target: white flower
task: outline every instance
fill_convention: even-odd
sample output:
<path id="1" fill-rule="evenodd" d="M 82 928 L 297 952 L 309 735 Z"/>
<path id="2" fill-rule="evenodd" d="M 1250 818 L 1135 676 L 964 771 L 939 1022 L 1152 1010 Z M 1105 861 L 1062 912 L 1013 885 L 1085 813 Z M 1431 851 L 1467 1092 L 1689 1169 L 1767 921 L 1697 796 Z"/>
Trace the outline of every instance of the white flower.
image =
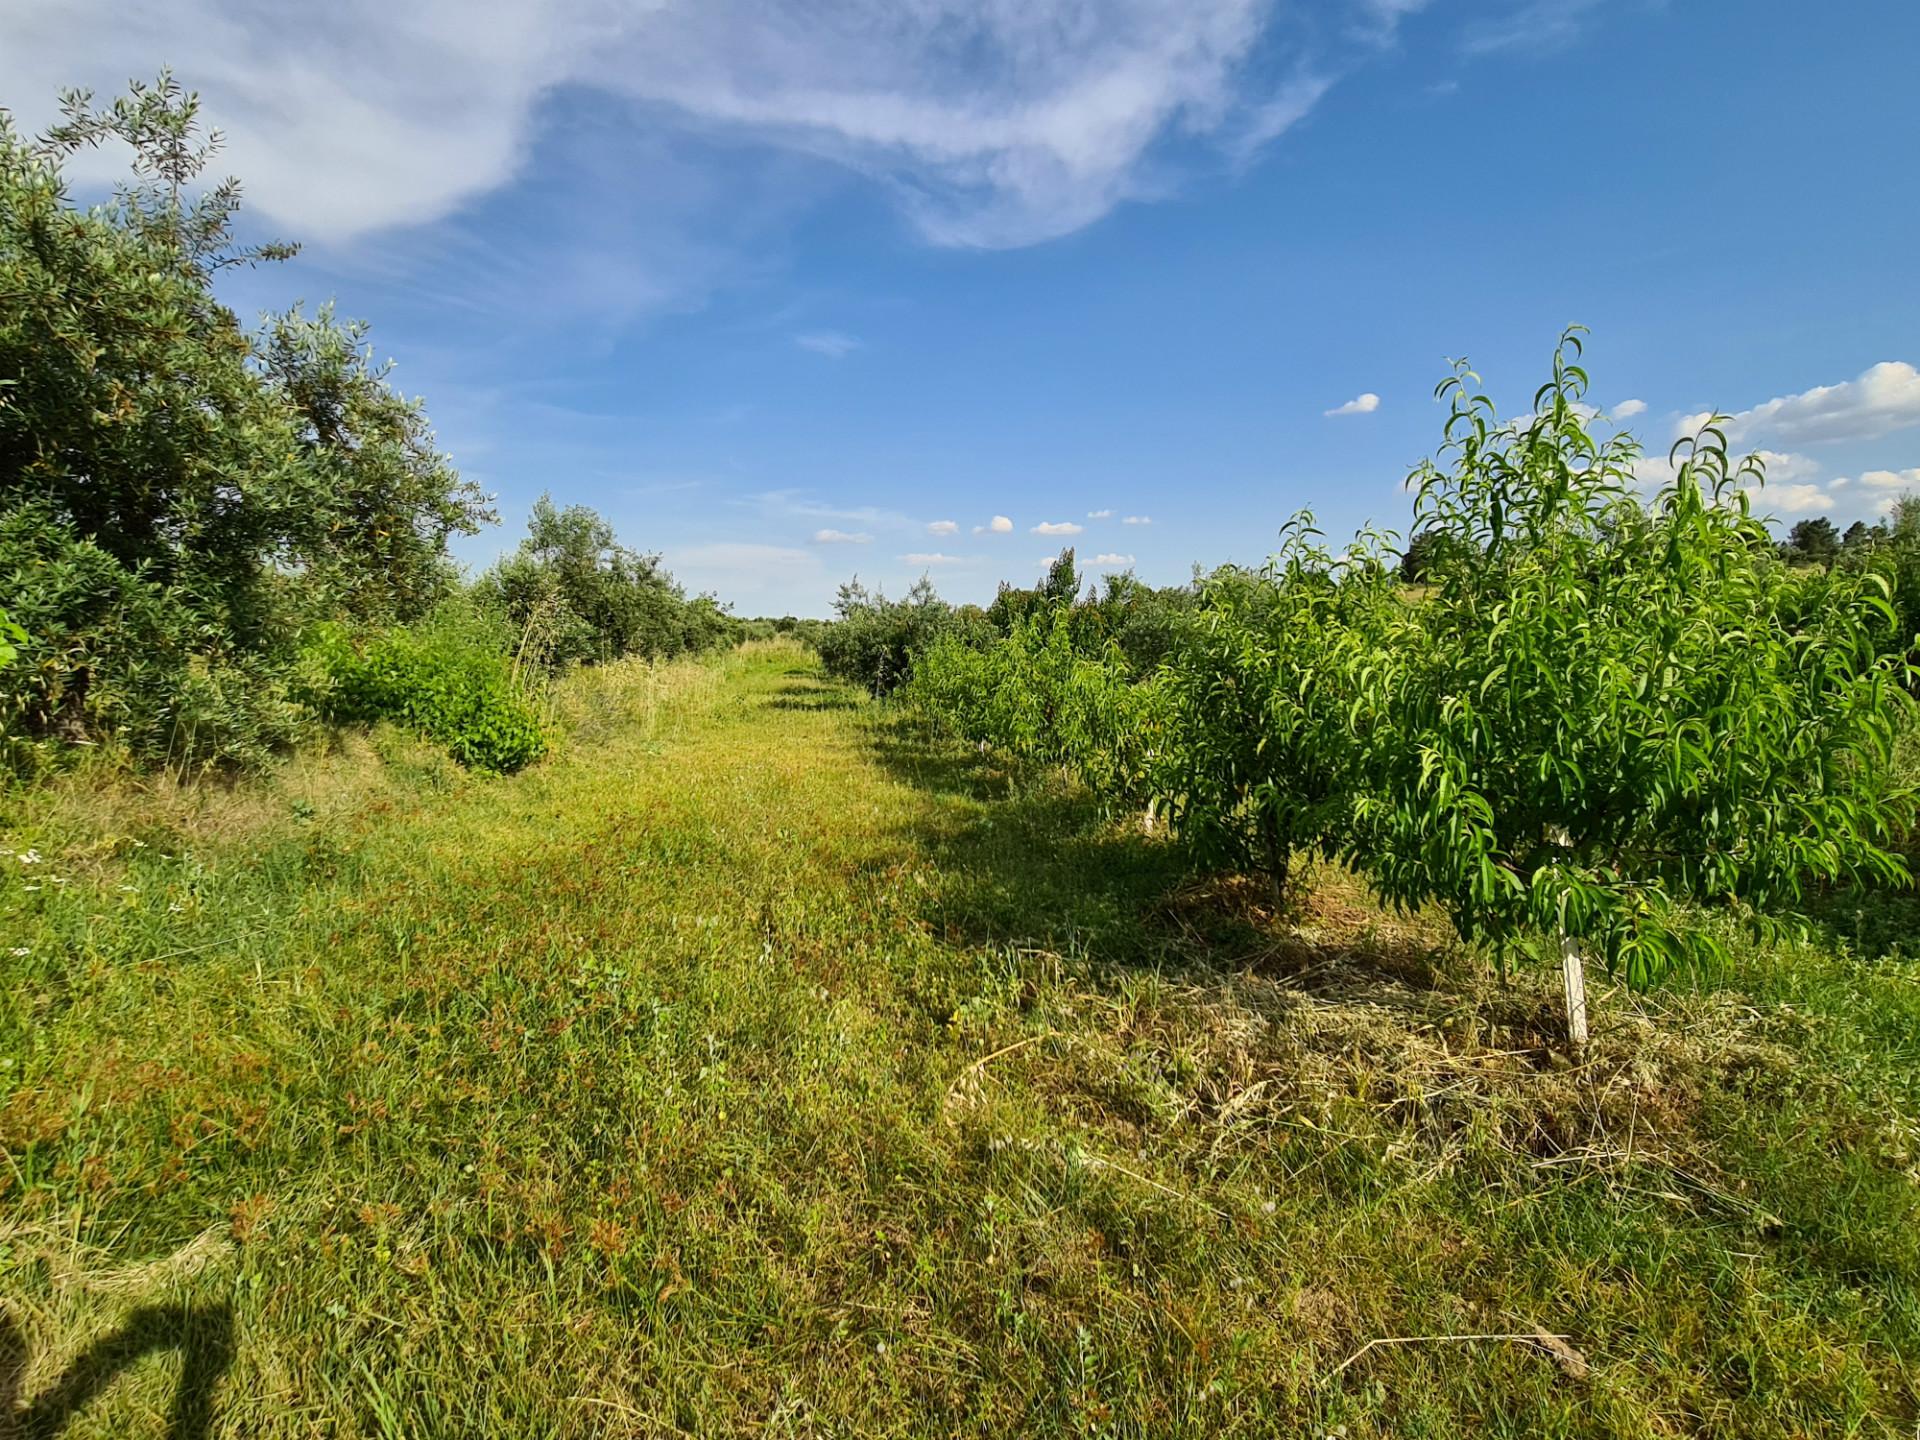
<path id="1" fill-rule="evenodd" d="M 30 849 L 18 854 L 17 858 L 22 865 L 32 865 L 42 863 L 42 858 L 36 849 Z"/>
<path id="2" fill-rule="evenodd" d="M 25 957 L 30 955 L 31 951 L 29 947 L 12 947 L 10 954 L 17 958 Z"/>

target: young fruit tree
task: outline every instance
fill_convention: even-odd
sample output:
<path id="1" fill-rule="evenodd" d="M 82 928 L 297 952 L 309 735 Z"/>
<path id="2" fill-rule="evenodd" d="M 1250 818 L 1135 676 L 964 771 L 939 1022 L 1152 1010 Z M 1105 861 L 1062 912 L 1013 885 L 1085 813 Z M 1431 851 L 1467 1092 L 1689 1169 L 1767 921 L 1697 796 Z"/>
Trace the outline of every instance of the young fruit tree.
<path id="1" fill-rule="evenodd" d="M 1723 958 L 1718 942 L 1678 914 L 1681 901 L 1791 902 L 1806 882 L 1907 876 L 1888 840 L 1914 814 L 1915 791 L 1889 764 L 1894 740 L 1912 705 L 1884 580 L 1868 572 L 1788 570 L 1748 500 L 1763 477 L 1756 461 L 1729 466 L 1724 432 L 1711 426 L 1673 448 L 1671 478 L 1648 503 L 1636 483 L 1637 444 L 1624 432 L 1597 439 L 1577 332 L 1567 332 L 1529 416 L 1503 424 L 1463 363 L 1437 391 L 1451 405 L 1441 466 L 1427 461 L 1411 477 L 1420 528 L 1443 536 L 1426 577 L 1432 592 L 1408 611 L 1378 680 L 1384 725 L 1375 729 L 1351 852 L 1381 895 L 1403 906 L 1439 903 L 1464 938 L 1564 964 L 1572 1044 L 1584 1041 L 1582 952 L 1635 985 Z"/>
<path id="2" fill-rule="evenodd" d="M 1367 726 L 1365 679 L 1375 673 L 1375 650 L 1393 615 L 1402 610 L 1391 569 L 1364 547 L 1337 558 L 1320 545 L 1309 516 L 1299 516 L 1283 532 L 1281 549 L 1259 573 L 1223 568 L 1203 584 L 1199 611 L 1161 673 L 1169 743 L 1156 771 L 1170 827 L 1201 863 L 1267 876 L 1276 909 L 1286 908 L 1292 858 L 1297 849 L 1332 853 L 1344 847 L 1360 755 L 1359 731 Z"/>

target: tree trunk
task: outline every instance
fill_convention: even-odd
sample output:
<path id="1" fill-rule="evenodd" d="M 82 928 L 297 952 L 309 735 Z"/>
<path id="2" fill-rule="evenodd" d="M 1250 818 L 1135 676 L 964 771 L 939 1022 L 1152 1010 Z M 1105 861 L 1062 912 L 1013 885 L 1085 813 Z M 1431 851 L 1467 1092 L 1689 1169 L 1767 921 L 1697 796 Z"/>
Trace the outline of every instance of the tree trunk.
<path id="1" fill-rule="evenodd" d="M 1562 931 L 1560 938 L 1563 986 L 1568 1027 L 1569 1050 L 1576 1059 L 1583 1055 L 1589 1036 L 1583 962 L 1577 944 Z"/>
<path id="2" fill-rule="evenodd" d="M 1274 907 L 1277 915 L 1287 912 L 1290 874 L 1291 847 L 1284 842 L 1280 835 L 1277 823 L 1269 820 L 1265 828 L 1268 873 L 1271 882 Z"/>

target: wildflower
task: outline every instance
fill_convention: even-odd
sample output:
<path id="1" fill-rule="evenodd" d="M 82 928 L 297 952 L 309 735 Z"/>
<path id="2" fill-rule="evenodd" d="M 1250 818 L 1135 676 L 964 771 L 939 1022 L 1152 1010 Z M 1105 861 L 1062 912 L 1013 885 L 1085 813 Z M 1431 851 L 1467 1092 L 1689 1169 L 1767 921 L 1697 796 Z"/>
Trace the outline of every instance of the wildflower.
<path id="1" fill-rule="evenodd" d="M 23 958 L 28 956 L 32 953 L 29 947 L 19 946 L 11 949 L 11 956 L 18 958 Z"/>
<path id="2" fill-rule="evenodd" d="M 42 863 L 42 858 L 37 849 L 31 848 L 18 854 L 16 857 L 21 865 L 33 865 Z"/>

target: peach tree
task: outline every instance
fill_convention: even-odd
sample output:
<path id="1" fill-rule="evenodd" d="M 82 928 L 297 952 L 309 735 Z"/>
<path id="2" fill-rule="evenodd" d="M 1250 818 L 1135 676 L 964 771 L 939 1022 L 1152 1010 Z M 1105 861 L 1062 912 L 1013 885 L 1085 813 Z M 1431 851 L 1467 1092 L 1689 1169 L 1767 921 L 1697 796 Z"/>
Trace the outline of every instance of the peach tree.
<path id="1" fill-rule="evenodd" d="M 1636 442 L 1603 428 L 1587 405 L 1578 332 L 1568 331 L 1527 418 L 1503 423 L 1463 363 L 1437 390 L 1450 407 L 1442 452 L 1412 474 L 1418 528 L 1442 536 L 1425 577 L 1432 592 L 1406 611 L 1373 679 L 1381 723 L 1372 732 L 1349 852 L 1383 896 L 1403 906 L 1438 903 L 1462 936 L 1506 954 L 1562 951 L 1574 1043 L 1584 1036 L 1580 952 L 1636 985 L 1724 958 L 1710 931 L 1681 915 L 1682 902 L 1792 903 L 1809 881 L 1907 878 L 1889 841 L 1914 813 L 1915 793 L 1890 765 L 1893 742 L 1912 706 L 1884 579 L 1860 571 L 1788 572 L 1750 502 L 1760 466 L 1729 463 L 1724 432 L 1712 426 L 1673 447 L 1670 478 L 1649 501 L 1638 486 Z"/>

